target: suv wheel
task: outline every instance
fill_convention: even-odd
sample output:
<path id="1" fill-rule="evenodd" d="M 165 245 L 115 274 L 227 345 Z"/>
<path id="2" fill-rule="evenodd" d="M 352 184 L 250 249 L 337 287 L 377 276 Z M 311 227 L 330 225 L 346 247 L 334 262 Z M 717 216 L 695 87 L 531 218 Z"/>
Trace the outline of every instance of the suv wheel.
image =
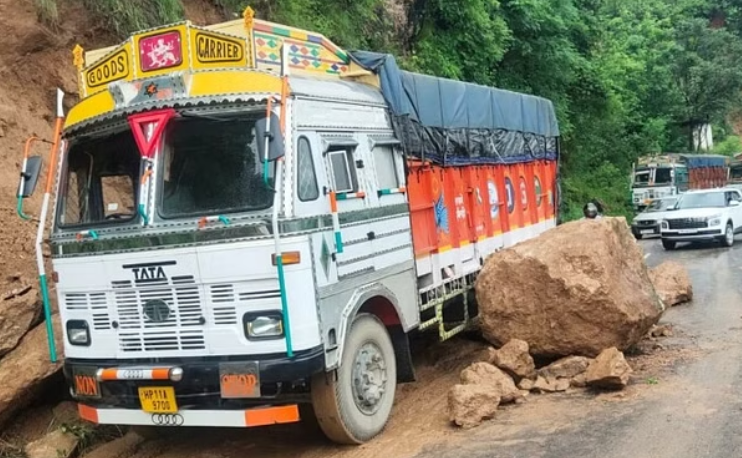
<path id="1" fill-rule="evenodd" d="M 734 231 L 731 222 L 728 222 L 725 229 L 725 234 L 722 240 L 722 245 L 726 247 L 731 247 L 734 243 Z"/>
<path id="2" fill-rule="evenodd" d="M 663 239 L 662 242 L 663 248 L 666 250 L 674 250 L 676 247 L 676 242 L 674 241 Z"/>

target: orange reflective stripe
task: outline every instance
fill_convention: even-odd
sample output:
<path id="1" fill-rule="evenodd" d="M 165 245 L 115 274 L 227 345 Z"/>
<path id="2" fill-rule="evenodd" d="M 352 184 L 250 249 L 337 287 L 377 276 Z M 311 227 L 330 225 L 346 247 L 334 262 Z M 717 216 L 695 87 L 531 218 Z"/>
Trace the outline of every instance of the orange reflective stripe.
<path id="1" fill-rule="evenodd" d="M 78 413 L 81 418 L 87 421 L 98 424 L 98 416 L 97 409 L 82 404 L 78 404 Z"/>
<path id="2" fill-rule="evenodd" d="M 106 381 L 117 380 L 118 378 L 118 370 L 116 369 L 104 369 L 101 374 L 101 379 L 102 381 Z"/>
<path id="3" fill-rule="evenodd" d="M 169 380 L 170 376 L 170 369 L 166 368 L 158 368 L 152 370 L 152 379 L 155 380 Z"/>
<path id="4" fill-rule="evenodd" d="M 337 203 L 336 194 L 334 191 L 330 193 L 330 197 L 331 211 L 333 213 L 337 213 Z"/>
<path id="5" fill-rule="evenodd" d="M 287 406 L 273 407 L 249 410 L 245 411 L 245 423 L 247 427 L 264 426 L 276 424 L 299 422 L 299 413 L 297 404 Z"/>
<path id="6" fill-rule="evenodd" d="M 54 130 L 54 134 L 49 163 L 46 187 L 46 193 L 51 193 L 55 178 L 55 170 L 58 151 L 63 121 L 63 117 L 57 117 Z"/>

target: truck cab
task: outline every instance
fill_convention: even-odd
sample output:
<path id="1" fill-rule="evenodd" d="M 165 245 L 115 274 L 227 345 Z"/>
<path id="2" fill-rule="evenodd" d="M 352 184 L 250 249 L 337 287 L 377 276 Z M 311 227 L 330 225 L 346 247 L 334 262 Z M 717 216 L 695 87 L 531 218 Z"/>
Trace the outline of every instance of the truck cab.
<path id="1" fill-rule="evenodd" d="M 632 175 L 632 203 L 635 210 L 640 211 L 644 209 L 655 199 L 674 196 L 688 189 L 688 172 L 685 164 L 659 159 L 651 161 L 647 160 L 634 167 Z"/>

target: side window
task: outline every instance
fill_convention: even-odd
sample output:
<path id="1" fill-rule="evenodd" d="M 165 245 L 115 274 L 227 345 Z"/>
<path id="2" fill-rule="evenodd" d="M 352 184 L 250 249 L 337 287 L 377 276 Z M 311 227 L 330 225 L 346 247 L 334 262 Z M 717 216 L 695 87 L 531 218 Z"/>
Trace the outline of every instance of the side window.
<path id="1" fill-rule="evenodd" d="M 738 192 L 731 192 L 732 198 L 732 200 L 739 201 L 737 202 L 742 202 L 742 195 Z"/>
<path id="2" fill-rule="evenodd" d="M 115 214 L 114 218 L 124 216 L 128 217 L 134 215 L 135 211 L 134 206 L 134 199 L 135 193 L 133 180 L 128 175 L 119 175 L 117 176 L 105 176 L 101 177 L 101 187 L 103 198 L 103 210 L 104 218 L 108 218 Z"/>
<path id="3" fill-rule="evenodd" d="M 316 176 L 316 172 L 309 142 L 304 136 L 298 139 L 298 155 L 297 159 L 298 177 L 298 181 L 297 192 L 299 200 L 303 202 L 312 201 L 316 200 L 319 196 L 319 191 Z"/>
<path id="4" fill-rule="evenodd" d="M 394 189 L 400 187 L 394 160 L 394 151 L 392 147 L 388 146 L 377 146 L 373 151 L 377 177 L 379 190 L 388 189 Z"/>
<path id="5" fill-rule="evenodd" d="M 87 168 L 83 167 L 73 170 L 71 166 L 67 178 L 67 184 L 64 197 L 64 209 L 60 219 L 62 224 L 75 224 L 88 219 L 88 210 L 87 206 L 88 198 L 88 188 L 81 185 L 87 182 Z"/>
<path id="6" fill-rule="evenodd" d="M 353 158 L 352 149 L 343 146 L 341 147 L 331 147 L 327 153 L 330 164 L 334 191 L 340 193 L 347 193 L 356 192 L 358 187 Z"/>

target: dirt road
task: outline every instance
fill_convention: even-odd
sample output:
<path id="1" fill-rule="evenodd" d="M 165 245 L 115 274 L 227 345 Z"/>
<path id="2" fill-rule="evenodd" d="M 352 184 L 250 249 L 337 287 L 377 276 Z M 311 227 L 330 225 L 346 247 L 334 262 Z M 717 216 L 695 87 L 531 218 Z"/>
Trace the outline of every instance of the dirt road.
<path id="1" fill-rule="evenodd" d="M 456 381 L 460 370 L 470 362 L 482 344 L 465 338 L 417 351 L 419 383 L 403 386 L 388 430 L 374 442 L 358 448 L 346 448 L 330 445 L 317 434 L 299 426 L 258 429 L 246 431 L 184 430 L 159 440 L 143 443 L 123 455 L 138 458 L 233 458 L 248 456 L 313 458 L 370 457 L 406 458 L 503 457 L 555 458 L 600 457 L 659 458 L 741 456 L 742 438 L 736 433 L 742 417 L 742 282 L 736 281 L 742 270 L 742 243 L 730 250 L 712 247 L 664 253 L 658 241 L 642 241 L 650 267 L 670 257 L 688 266 L 693 280 L 696 296 L 694 303 L 673 308 L 666 313 L 663 322 L 674 324 L 675 337 L 661 340 L 652 355 L 632 355 L 630 360 L 636 371 L 631 386 L 622 392 L 597 394 L 580 391 L 558 395 L 530 396 L 528 403 L 503 409 L 494 420 L 470 431 L 454 430 L 446 421 L 446 392 Z"/>

